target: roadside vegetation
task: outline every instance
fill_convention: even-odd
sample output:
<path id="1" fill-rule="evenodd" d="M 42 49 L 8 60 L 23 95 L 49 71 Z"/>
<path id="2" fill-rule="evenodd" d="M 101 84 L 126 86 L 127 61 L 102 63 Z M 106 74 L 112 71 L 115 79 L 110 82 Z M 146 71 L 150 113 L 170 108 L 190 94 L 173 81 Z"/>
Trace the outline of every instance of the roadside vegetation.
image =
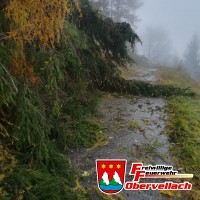
<path id="1" fill-rule="evenodd" d="M 129 59 L 125 43 L 129 42 L 134 50 L 135 43 L 140 41 L 138 35 L 133 31 L 128 23 L 115 23 L 110 19 L 101 16 L 98 11 L 93 10 L 87 0 L 81 0 L 79 4 L 73 0 L 51 1 L 45 0 L 25 1 L 15 0 L 11 1 L 3 0 L 0 5 L 0 138 L 0 198 L 5 200 L 14 199 L 38 200 L 53 199 L 78 199 L 82 200 L 87 199 L 87 192 L 79 185 L 78 176 L 69 160 L 63 153 L 74 147 L 93 147 L 97 142 L 102 144 L 105 137 L 101 131 L 101 125 L 93 120 L 93 116 L 101 91 L 150 96 L 169 96 L 176 95 L 195 96 L 190 90 L 178 88 L 172 85 L 155 85 L 139 82 L 129 82 L 121 78 L 117 69 L 117 65 L 123 66 Z"/>
<path id="2" fill-rule="evenodd" d="M 177 165 L 180 170 L 185 173 L 190 173 L 194 174 L 194 179 L 190 180 L 193 184 L 193 189 L 188 195 L 187 199 L 193 199 L 197 200 L 200 196 L 200 133 L 200 84 L 192 79 L 191 80 L 190 76 L 179 69 L 167 68 L 163 68 L 159 69 L 158 73 L 162 84 L 171 84 L 176 85 L 180 87 L 188 87 L 195 91 L 197 95 L 194 97 L 179 96 L 169 97 L 168 100 L 168 105 L 169 119 L 167 125 L 167 133 L 169 134 L 172 145 L 171 149 Z"/>
<path id="3" fill-rule="evenodd" d="M 123 65 L 128 59 L 126 47 L 126 42 L 130 43 L 133 49 L 135 44 L 140 39 L 127 23 L 114 23 L 111 19 L 102 17 L 98 11 L 92 9 L 87 0 L 81 0 L 79 4 L 74 0 L 50 1 L 26 1 L 14 0 L 10 2 L 3 0 L 0 5 L 0 108 L 0 199 L 24 199 L 28 200 L 51 199 L 87 199 L 87 192 L 79 185 L 78 176 L 64 152 L 76 147 L 92 147 L 97 144 L 104 143 L 105 137 L 101 131 L 101 125 L 94 121 L 92 115 L 95 110 L 101 91 L 106 89 L 105 81 L 114 80 L 112 89 L 118 88 L 118 76 L 116 68 L 117 63 Z"/>

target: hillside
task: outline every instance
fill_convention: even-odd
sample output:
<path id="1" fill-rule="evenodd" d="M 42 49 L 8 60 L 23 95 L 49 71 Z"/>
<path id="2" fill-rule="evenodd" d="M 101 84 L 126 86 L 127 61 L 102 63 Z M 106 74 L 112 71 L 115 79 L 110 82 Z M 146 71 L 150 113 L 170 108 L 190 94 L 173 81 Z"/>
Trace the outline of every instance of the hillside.
<path id="1" fill-rule="evenodd" d="M 134 50 L 135 43 L 141 40 L 128 23 L 114 23 L 111 19 L 103 17 L 98 11 L 92 9 L 87 0 L 81 0 L 78 4 L 75 0 L 50 1 L 46 0 L 24 1 L 17 0 L 9 1 L 3 0 L 0 6 L 0 124 L 0 159 L 1 163 L 0 174 L 0 198 L 5 199 L 24 199 L 28 200 L 61 199 L 88 199 L 88 194 L 79 184 L 79 175 L 74 169 L 69 159 L 65 154 L 75 147 L 94 147 L 97 143 L 105 141 L 105 136 L 102 132 L 101 124 L 96 122 L 93 117 L 99 98 L 104 91 L 113 93 L 149 96 L 170 96 L 174 95 L 195 96 L 190 90 L 164 84 L 157 85 L 136 81 L 128 81 L 120 76 L 117 66 L 124 66 L 129 59 L 125 43 L 129 42 Z"/>

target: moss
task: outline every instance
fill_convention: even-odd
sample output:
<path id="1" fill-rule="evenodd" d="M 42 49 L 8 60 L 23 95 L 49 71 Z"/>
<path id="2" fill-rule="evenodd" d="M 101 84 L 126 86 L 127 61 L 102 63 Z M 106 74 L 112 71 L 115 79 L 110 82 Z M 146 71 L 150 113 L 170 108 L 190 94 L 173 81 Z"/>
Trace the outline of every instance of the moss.
<path id="1" fill-rule="evenodd" d="M 174 193 L 170 191 L 169 191 L 164 190 L 160 191 L 160 193 L 165 195 L 169 197 L 170 198 L 172 198 L 174 195 Z"/>
<path id="2" fill-rule="evenodd" d="M 149 119 L 142 119 L 143 123 L 146 125 L 150 125 L 151 123 Z"/>
<path id="3" fill-rule="evenodd" d="M 133 129 L 131 128 L 139 129 L 140 131 L 141 127 L 135 120 L 131 120 L 128 125 L 128 128 L 131 129 Z"/>
<path id="4" fill-rule="evenodd" d="M 96 131 L 96 141 L 92 147 L 87 150 L 92 150 L 100 146 L 103 146 L 108 144 L 108 136 L 104 133 L 102 131 L 98 131 L 97 133 Z"/>

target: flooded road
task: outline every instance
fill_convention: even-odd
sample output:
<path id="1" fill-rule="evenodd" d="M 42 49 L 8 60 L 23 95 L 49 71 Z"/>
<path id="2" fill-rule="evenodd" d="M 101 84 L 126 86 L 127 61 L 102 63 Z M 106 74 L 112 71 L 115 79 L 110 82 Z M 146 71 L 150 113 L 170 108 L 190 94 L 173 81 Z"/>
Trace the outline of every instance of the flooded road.
<path id="1" fill-rule="evenodd" d="M 127 168 L 126 181 L 131 180 L 132 177 L 128 175 L 132 162 L 141 162 L 147 165 L 152 165 L 161 164 L 172 165 L 173 163 L 169 151 L 169 144 L 167 135 L 164 134 L 165 122 L 168 116 L 165 110 L 165 101 L 161 98 L 153 98 L 129 96 L 129 97 L 108 95 L 103 98 L 98 108 L 96 118 L 104 127 L 103 132 L 108 136 L 108 142 L 105 146 L 100 146 L 94 149 L 86 150 L 88 149 L 80 149 L 74 150 L 68 154 L 71 159 L 73 165 L 85 176 L 84 181 L 84 186 L 89 187 L 97 186 L 96 176 L 95 159 L 127 159 Z M 155 200 L 160 199 L 168 199 L 167 196 L 163 196 L 159 191 L 123 191 L 119 193 L 127 200 L 137 199 L 138 200 L 147 200 L 151 199 Z M 154 81 L 158 79 L 153 74 L 154 70 L 150 70 L 147 74 L 145 71 L 141 78 L 149 80 L 149 77 L 155 77 Z M 96 196 L 91 195 L 90 199 L 101 199 Z M 154 182 L 152 179 L 144 181 Z M 159 180 L 155 181 L 159 183 Z"/>

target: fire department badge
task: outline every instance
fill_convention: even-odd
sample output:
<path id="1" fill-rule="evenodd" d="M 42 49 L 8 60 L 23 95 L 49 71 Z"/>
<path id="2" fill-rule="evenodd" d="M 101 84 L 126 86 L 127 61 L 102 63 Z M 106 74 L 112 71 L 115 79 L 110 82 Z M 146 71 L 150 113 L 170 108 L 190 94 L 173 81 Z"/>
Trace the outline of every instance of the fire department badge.
<path id="1" fill-rule="evenodd" d="M 115 194 L 120 192 L 123 188 L 123 187 L 125 180 L 126 160 L 117 160 L 109 159 L 105 160 L 97 159 L 96 161 L 97 179 L 97 183 L 99 188 L 103 193 L 110 194 Z"/>

